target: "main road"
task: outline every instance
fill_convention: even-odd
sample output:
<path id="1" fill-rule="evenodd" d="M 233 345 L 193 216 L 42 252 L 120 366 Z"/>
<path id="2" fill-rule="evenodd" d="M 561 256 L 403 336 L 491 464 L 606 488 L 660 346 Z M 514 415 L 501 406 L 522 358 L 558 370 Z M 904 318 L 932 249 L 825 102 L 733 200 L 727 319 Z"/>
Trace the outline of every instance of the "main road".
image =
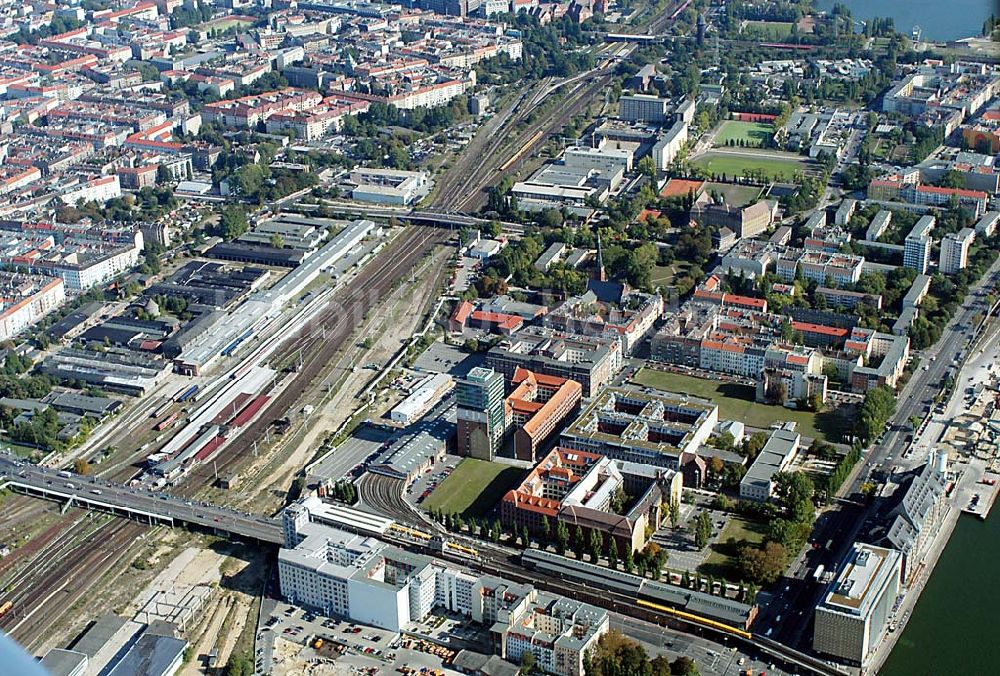
<path id="1" fill-rule="evenodd" d="M 887 424 L 887 430 L 858 464 L 841 493 L 845 497 L 837 501 L 835 508 L 821 514 L 812 535 L 818 549 L 808 550 L 793 563 L 779 606 L 774 607 L 764 620 L 772 625 L 775 638 L 788 646 L 798 647 L 803 638 L 812 635 L 805 630 L 811 626 L 812 611 L 826 587 L 809 577 L 811 570 L 821 563 L 829 569 L 841 561 L 873 513 L 873 506 L 862 499 L 860 487 L 876 473 L 907 470 L 913 463 L 903 457 L 913 433 L 910 422 L 914 418 L 924 419 L 931 411 L 947 377 L 956 375 L 969 347 L 983 329 L 984 322 L 974 325 L 977 316 L 985 317 L 990 310 L 985 298 L 988 289 L 1000 282 L 1000 259 L 998 259 L 976 284 L 972 286 L 936 344 L 921 353 L 923 365 L 914 372 L 909 381 L 898 394 L 896 412 Z M 824 545 L 833 542 L 828 550 Z"/>
<path id="2" fill-rule="evenodd" d="M 33 495 L 37 495 L 82 507 L 95 509 L 153 524 L 177 525 L 182 524 L 224 532 L 246 538 L 274 544 L 283 542 L 280 521 L 165 493 L 116 483 L 92 476 L 84 476 L 25 463 L 8 454 L 1 454 L 0 459 L 0 489 L 11 487 Z"/>

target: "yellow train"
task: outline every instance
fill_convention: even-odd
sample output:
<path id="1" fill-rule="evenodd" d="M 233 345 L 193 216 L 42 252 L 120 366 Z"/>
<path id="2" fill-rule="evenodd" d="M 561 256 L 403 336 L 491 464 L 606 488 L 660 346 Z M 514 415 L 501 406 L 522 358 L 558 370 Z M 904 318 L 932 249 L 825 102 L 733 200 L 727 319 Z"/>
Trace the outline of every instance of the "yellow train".
<path id="1" fill-rule="evenodd" d="M 672 608 L 661 604 L 638 598 L 636 601 L 637 605 L 670 615 L 689 622 L 718 630 L 748 639 L 752 639 L 752 633 L 739 628 L 701 616 Z"/>

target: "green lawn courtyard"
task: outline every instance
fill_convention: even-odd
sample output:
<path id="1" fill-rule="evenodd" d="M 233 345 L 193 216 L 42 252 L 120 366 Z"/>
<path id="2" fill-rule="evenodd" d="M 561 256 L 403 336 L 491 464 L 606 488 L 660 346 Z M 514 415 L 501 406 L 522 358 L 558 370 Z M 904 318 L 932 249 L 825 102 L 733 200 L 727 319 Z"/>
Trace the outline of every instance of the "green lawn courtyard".
<path id="1" fill-rule="evenodd" d="M 703 564 L 699 568 L 700 573 L 717 577 L 722 577 L 733 582 L 738 581 L 740 577 L 738 566 L 738 557 L 740 549 L 745 545 L 756 546 L 763 542 L 765 535 L 765 529 L 763 524 L 734 515 L 728 522 L 716 542 L 711 545 L 711 552 Z"/>
<path id="2" fill-rule="evenodd" d="M 740 421 L 751 427 L 766 429 L 777 421 L 793 421 L 797 423 L 798 430 L 804 437 L 817 438 L 833 442 L 839 441 L 839 432 L 845 422 L 836 410 L 817 413 L 795 410 L 755 402 L 755 389 L 751 386 L 725 381 L 710 380 L 682 374 L 643 368 L 633 378 L 634 383 L 670 392 L 682 393 L 711 400 L 719 406 L 719 419 Z"/>
<path id="3" fill-rule="evenodd" d="M 741 207 L 753 203 L 759 199 L 762 192 L 762 188 L 758 186 L 743 185 L 731 183 L 723 183 L 710 181 L 705 183 L 705 191 L 709 193 L 720 193 L 724 198 L 726 203 L 732 206 Z"/>
<path id="4" fill-rule="evenodd" d="M 675 284 L 677 279 L 684 276 L 691 269 L 691 263 L 688 261 L 680 261 L 676 260 L 669 266 L 655 265 L 650 277 L 651 284 L 655 287 L 664 286 L 671 286 Z"/>
<path id="5" fill-rule="evenodd" d="M 481 516 L 487 513 L 507 491 L 514 487 L 523 475 L 523 470 L 517 467 L 470 458 L 465 458 L 445 480 L 439 484 L 422 505 L 426 510 L 439 509 L 447 513 L 458 513 L 464 516 Z"/>
<path id="6" fill-rule="evenodd" d="M 808 167 L 808 162 L 792 154 L 781 154 L 774 151 L 756 151 L 752 149 L 732 149 L 727 151 L 722 149 L 709 151 L 691 162 L 696 166 L 711 174 L 720 176 L 724 174 L 728 177 L 742 177 L 747 170 L 762 172 L 771 180 L 791 181 L 797 173 L 804 172 Z"/>
<path id="7" fill-rule="evenodd" d="M 764 123 L 746 122 L 735 120 L 728 120 L 723 122 L 714 140 L 715 147 L 727 146 L 730 141 L 741 142 L 749 146 L 760 147 L 766 144 L 772 137 L 774 133 L 773 125 Z"/>

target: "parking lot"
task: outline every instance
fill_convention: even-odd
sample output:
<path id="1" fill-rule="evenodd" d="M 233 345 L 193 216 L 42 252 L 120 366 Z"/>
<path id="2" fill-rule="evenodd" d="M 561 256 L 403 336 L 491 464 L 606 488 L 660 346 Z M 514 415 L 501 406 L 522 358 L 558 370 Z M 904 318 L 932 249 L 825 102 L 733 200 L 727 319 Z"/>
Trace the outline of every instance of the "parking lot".
<path id="1" fill-rule="evenodd" d="M 671 570 L 681 572 L 695 572 L 708 558 L 712 552 L 711 545 L 717 541 L 724 529 L 729 517 L 727 513 L 711 509 L 707 497 L 698 495 L 694 504 L 681 504 L 681 528 L 675 529 L 668 526 L 659 530 L 652 536 L 652 540 L 665 549 L 669 553 L 668 566 Z M 694 531 L 697 514 L 702 511 L 707 511 L 712 521 L 712 533 L 707 546 L 699 550 L 695 545 Z"/>
<path id="2" fill-rule="evenodd" d="M 472 368 L 482 365 L 485 361 L 485 354 L 470 354 L 461 348 L 436 341 L 429 346 L 418 358 L 414 364 L 415 369 L 429 373 L 448 373 L 454 377 L 460 378 L 466 376 Z"/>
<path id="3" fill-rule="evenodd" d="M 419 506 L 441 482 L 450 475 L 462 458 L 454 455 L 446 455 L 443 461 L 435 464 L 431 471 L 422 474 L 408 487 L 405 496 L 406 500 Z"/>
<path id="4" fill-rule="evenodd" d="M 421 669 L 436 670 L 449 674 L 459 673 L 447 667 L 456 652 L 466 647 L 486 649 L 482 635 L 461 619 L 432 616 L 404 635 L 341 619 L 328 617 L 278 601 L 259 634 L 255 663 L 257 673 L 286 673 L 296 671 L 306 664 L 318 661 L 330 661 L 359 673 L 400 673 L 406 669 L 419 673 Z"/>

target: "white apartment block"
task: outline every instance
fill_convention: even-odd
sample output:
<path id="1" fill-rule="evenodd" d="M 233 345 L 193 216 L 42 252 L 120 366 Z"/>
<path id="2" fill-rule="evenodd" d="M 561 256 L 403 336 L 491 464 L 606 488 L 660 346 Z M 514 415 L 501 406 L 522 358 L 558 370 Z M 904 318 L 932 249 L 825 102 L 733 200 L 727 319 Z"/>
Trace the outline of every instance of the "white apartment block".
<path id="1" fill-rule="evenodd" d="M 968 267 L 968 257 L 970 248 L 975 238 L 975 231 L 970 228 L 964 228 L 957 233 L 947 235 L 942 239 L 940 251 L 939 266 L 940 272 L 944 274 L 953 274 Z"/>
<path id="2" fill-rule="evenodd" d="M 865 239 L 871 241 L 877 241 L 886 231 L 891 223 L 892 213 L 890 210 L 880 210 L 872 219 L 866 231 Z"/>
<path id="3" fill-rule="evenodd" d="M 674 123 L 659 139 L 652 149 L 652 156 L 657 169 L 661 171 L 666 171 L 688 139 L 688 122 L 681 120 Z"/>
<path id="4" fill-rule="evenodd" d="M 932 241 L 930 234 L 936 224 L 936 220 L 933 216 L 925 215 L 920 218 L 905 238 L 903 262 L 904 267 L 915 269 L 920 274 L 925 274 L 929 266 Z"/>
<path id="5" fill-rule="evenodd" d="M 567 676 L 583 676 L 583 655 L 609 628 L 609 615 L 604 609 L 535 590 L 532 586 L 508 582 L 496 577 L 471 574 L 430 557 L 393 547 L 373 536 L 353 534 L 329 524 L 338 517 L 352 525 L 382 532 L 375 522 L 388 521 L 347 509 L 331 510 L 313 495 L 287 508 L 283 514 L 284 545 L 279 552 L 279 574 L 281 594 L 291 602 L 314 608 L 325 614 L 339 616 L 392 631 L 406 631 L 437 608 L 463 615 L 489 628 L 502 658 L 518 663 L 525 651 L 530 651 L 546 672 Z"/>
<path id="6" fill-rule="evenodd" d="M 0 273 L 0 309 L 0 340 L 8 340 L 35 323 L 49 312 L 58 307 L 65 301 L 65 282 L 59 278 L 29 276 L 13 273 Z"/>
<path id="7" fill-rule="evenodd" d="M 804 251 L 796 254 L 790 251 L 778 258 L 775 272 L 786 281 L 793 281 L 799 272 L 806 279 L 815 281 L 824 286 L 830 279 L 838 287 L 854 284 L 860 279 L 865 259 L 859 256 L 821 251 Z"/>

